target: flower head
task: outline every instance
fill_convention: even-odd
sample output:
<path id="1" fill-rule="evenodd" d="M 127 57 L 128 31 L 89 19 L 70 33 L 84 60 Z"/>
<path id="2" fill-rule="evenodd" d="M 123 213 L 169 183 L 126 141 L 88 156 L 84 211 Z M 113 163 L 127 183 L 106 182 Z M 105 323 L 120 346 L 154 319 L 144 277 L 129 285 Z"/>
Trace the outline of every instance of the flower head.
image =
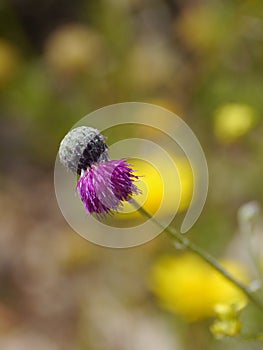
<path id="1" fill-rule="evenodd" d="M 107 146 L 104 138 L 97 129 L 89 127 L 79 127 L 72 130 L 65 136 L 60 145 L 59 154 L 60 160 L 62 164 L 75 173 L 80 175 L 77 187 L 78 192 L 87 212 L 97 214 L 98 217 L 103 216 L 117 210 L 122 205 L 124 201 L 128 201 L 133 195 L 139 192 L 137 188 L 133 182 L 139 177 L 133 174 L 133 170 L 129 164 L 124 159 L 118 160 L 110 160 L 107 151 Z"/>

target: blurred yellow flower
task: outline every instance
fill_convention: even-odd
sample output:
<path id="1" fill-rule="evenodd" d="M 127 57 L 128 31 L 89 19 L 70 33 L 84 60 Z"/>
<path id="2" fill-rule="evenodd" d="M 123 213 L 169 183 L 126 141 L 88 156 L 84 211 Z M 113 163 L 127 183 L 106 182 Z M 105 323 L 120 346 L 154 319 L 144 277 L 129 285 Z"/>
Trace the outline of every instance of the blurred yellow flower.
<path id="1" fill-rule="evenodd" d="M 221 304 L 229 305 L 234 304 L 245 306 L 246 302 L 246 297 L 241 291 L 198 257 L 189 253 L 176 256 L 163 256 L 158 259 L 153 266 L 150 277 L 150 288 L 159 300 L 161 306 L 168 310 L 176 313 L 184 318 L 188 321 L 195 321 L 215 315 L 215 309 L 216 305 Z M 233 261 L 225 261 L 221 264 L 240 281 L 247 282 L 248 279 L 244 270 L 239 264 Z"/>
<path id="2" fill-rule="evenodd" d="M 219 304 L 215 305 L 214 310 L 217 318 L 223 321 L 236 319 L 239 314 L 241 310 L 245 307 L 246 303 L 246 301 L 241 299 L 239 303 L 228 305 L 230 304 Z"/>
<path id="3" fill-rule="evenodd" d="M 241 322 L 239 321 L 239 317 L 240 311 L 245 305 L 244 304 L 234 305 L 219 304 L 215 306 L 215 312 L 217 317 L 213 323 L 210 328 L 210 331 L 214 334 L 216 338 L 220 338 L 224 336 L 234 336 L 239 334 L 241 330 Z"/>
<path id="4" fill-rule="evenodd" d="M 241 137 L 247 133 L 256 125 L 258 118 L 256 113 L 254 109 L 250 106 L 245 104 L 229 103 L 221 106 L 215 113 L 214 120 L 214 132 L 217 139 L 223 143 L 230 143 Z"/>
<path id="5" fill-rule="evenodd" d="M 173 166 L 165 163 L 161 156 L 156 156 L 155 166 L 150 163 L 140 159 L 134 159 L 128 160 L 136 171 L 136 175 L 140 175 L 140 179 L 135 185 L 141 190 L 141 194 L 132 197 L 145 208 L 149 212 L 153 215 L 160 207 L 160 215 L 163 216 L 169 215 L 176 212 L 176 208 L 178 207 L 177 212 L 181 212 L 187 209 L 191 201 L 193 189 L 193 176 L 191 167 L 187 159 L 183 158 L 174 159 L 178 174 L 175 174 L 176 170 Z M 125 202 L 121 212 L 115 214 L 114 219 L 141 219 L 142 217 L 129 202 Z M 165 173 L 160 173 L 158 168 L 162 163 L 162 169 L 166 168 Z M 171 184 L 169 189 L 167 184 Z"/>
<path id="6" fill-rule="evenodd" d="M 241 324 L 239 320 L 237 319 L 229 319 L 231 320 L 226 320 L 220 321 L 222 320 L 216 320 L 210 328 L 211 332 L 215 335 L 216 338 L 220 338 L 224 336 L 235 336 L 239 334 L 241 330 Z"/>
<path id="7" fill-rule="evenodd" d="M 76 24 L 72 24 L 70 25 L 66 25 L 59 28 L 51 34 L 46 44 L 46 50 L 45 55 L 49 66 L 59 73 L 67 75 L 72 75 L 84 73 L 93 68 L 94 64 L 100 61 L 102 53 L 102 44 L 100 36 L 95 32 L 84 25 Z"/>

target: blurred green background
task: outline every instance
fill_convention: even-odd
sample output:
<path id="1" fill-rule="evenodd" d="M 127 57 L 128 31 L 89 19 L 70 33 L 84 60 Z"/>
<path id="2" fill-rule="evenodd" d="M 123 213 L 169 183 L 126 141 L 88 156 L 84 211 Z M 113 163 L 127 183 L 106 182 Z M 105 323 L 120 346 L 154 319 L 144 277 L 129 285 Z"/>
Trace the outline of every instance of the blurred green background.
<path id="1" fill-rule="evenodd" d="M 103 248 L 89 243 L 72 231 L 62 216 L 56 202 L 53 186 L 53 168 L 60 141 L 73 124 L 85 115 L 106 105 L 129 101 L 149 102 L 169 109 L 184 119 L 197 135 L 206 154 L 210 175 L 210 188 L 207 202 L 201 217 L 189 233 L 191 238 L 218 257 L 229 256 L 247 265 L 249 277 L 254 278 L 250 263 L 243 255 L 247 245 L 242 246 L 236 215 L 240 206 L 251 200 L 263 202 L 262 174 L 263 170 L 262 82 L 263 68 L 263 2 L 259 0 L 212 1 L 146 0 L 49 0 L 42 2 L 27 0 L 1 0 L 0 5 L 0 273 L 0 349 L 79 350 L 139 350 L 147 348 L 152 350 L 217 349 L 262 349 L 262 343 L 246 342 L 236 339 L 216 340 L 210 333 L 211 318 L 194 322 L 187 322 L 175 312 L 163 310 L 149 288 L 149 276 L 157 258 L 167 253 L 178 254 L 165 233 L 149 243 L 132 249 L 118 250 Z M 263 321 L 253 308 L 248 308 L 243 321 L 248 331 L 260 331 Z M 193 289 L 192 298 L 197 298 Z"/>

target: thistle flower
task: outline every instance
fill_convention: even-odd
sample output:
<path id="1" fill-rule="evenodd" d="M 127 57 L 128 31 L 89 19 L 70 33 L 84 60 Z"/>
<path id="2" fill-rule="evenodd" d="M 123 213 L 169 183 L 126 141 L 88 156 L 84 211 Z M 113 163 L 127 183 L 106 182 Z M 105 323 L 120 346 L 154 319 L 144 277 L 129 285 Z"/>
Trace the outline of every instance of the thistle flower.
<path id="1" fill-rule="evenodd" d="M 78 192 L 87 212 L 91 214 L 95 213 L 99 218 L 118 210 L 120 206 L 122 206 L 124 201 L 129 201 L 134 193 L 138 195 L 139 191 L 133 182 L 139 177 L 133 174 L 133 170 L 125 159 L 117 160 L 110 160 L 107 150 L 108 148 L 105 142 L 105 138 L 100 134 L 99 130 L 89 127 L 82 126 L 72 130 L 65 136 L 60 145 L 59 151 L 59 155 L 61 163 L 70 170 L 80 176 L 77 185 Z"/>

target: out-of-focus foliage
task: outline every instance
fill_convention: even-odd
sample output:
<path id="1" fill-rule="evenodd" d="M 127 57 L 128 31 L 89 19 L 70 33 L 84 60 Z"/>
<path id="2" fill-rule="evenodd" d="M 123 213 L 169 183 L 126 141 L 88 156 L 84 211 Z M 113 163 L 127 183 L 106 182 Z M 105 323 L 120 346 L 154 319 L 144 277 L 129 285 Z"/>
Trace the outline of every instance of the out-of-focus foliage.
<path id="1" fill-rule="evenodd" d="M 262 267 L 262 255 L 259 248 L 262 241 L 262 216 L 244 239 L 244 227 L 238 229 L 236 214 L 243 202 L 254 200 L 263 203 L 262 173 L 263 169 L 262 83 L 263 67 L 263 2 L 259 0 L 220 1 L 134 0 L 52 0 L 40 2 L 27 0 L 3 0 L 0 5 L 0 298 L 0 349 L 80 350 L 143 349 L 186 350 L 190 349 L 261 350 L 262 344 L 213 340 L 208 330 L 213 321 L 201 319 L 213 315 L 214 303 L 229 303 L 237 291 L 194 258 L 173 256 L 168 267 L 159 260 L 165 253 L 174 254 L 175 248 L 165 235 L 141 247 L 120 251 L 97 247 L 77 236 L 67 225 L 57 207 L 53 187 L 53 165 L 60 141 L 70 127 L 83 116 L 105 105 L 128 101 L 139 101 L 155 103 L 176 113 L 186 121 L 199 138 L 207 158 L 210 175 L 210 188 L 207 203 L 201 216 L 189 234 L 195 241 L 217 256 L 229 255 L 238 265 L 246 263 L 250 278 L 258 278 L 246 243 L 253 237 L 252 248 Z M 176 159 L 183 192 L 180 200 L 178 193 L 170 193 L 165 202 L 164 215 L 172 210 L 176 201 L 179 205 L 178 221 L 188 207 L 192 189 L 191 173 L 179 154 L 173 154 L 168 141 L 169 154 Z M 149 191 L 145 204 L 149 211 L 157 211 L 162 195 L 161 176 L 172 177 L 170 170 L 160 176 L 150 165 L 136 159 L 136 164 Z M 249 305 L 244 311 L 245 319 L 215 320 L 215 333 L 234 335 L 239 332 L 239 320 L 247 332 L 262 331 L 263 318 Z M 131 127 L 124 131 L 112 131 L 111 138 L 140 137 L 159 143 L 160 135 L 150 128 L 141 131 Z M 154 291 L 172 313 L 161 309 L 149 287 L 150 271 L 157 268 Z M 141 119 L 146 125 L 151 119 L 151 115 L 142 115 Z M 184 318 L 197 321 L 190 324 Z M 155 154 L 157 163 L 163 161 Z M 131 214 L 131 220 L 137 219 L 135 214 Z"/>

